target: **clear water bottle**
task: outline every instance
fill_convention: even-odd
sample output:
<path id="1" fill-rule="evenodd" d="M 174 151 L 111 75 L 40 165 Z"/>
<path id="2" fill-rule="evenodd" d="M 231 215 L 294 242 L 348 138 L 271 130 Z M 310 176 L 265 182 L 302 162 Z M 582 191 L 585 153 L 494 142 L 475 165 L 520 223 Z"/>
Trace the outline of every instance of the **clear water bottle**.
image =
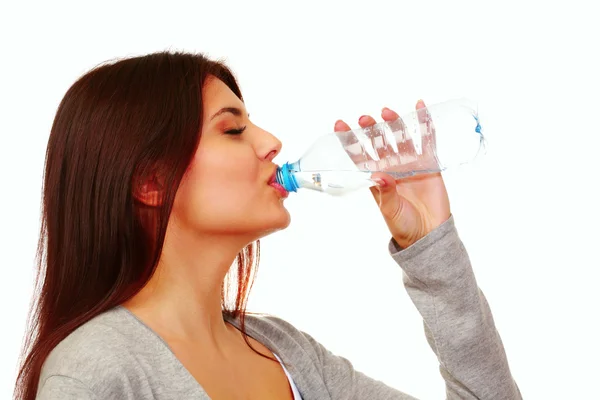
<path id="1" fill-rule="evenodd" d="M 276 181 L 289 192 L 295 192 L 301 188 L 311 189 L 335 195 L 341 195 L 358 189 L 373 186 L 377 183 L 371 179 L 372 173 L 382 171 L 398 179 L 422 174 L 435 173 L 471 162 L 485 152 L 486 143 L 482 131 L 476 103 L 467 99 L 456 99 L 428 106 L 402 116 L 395 121 L 379 123 L 370 127 L 322 135 L 297 162 L 286 163 L 278 168 Z"/>

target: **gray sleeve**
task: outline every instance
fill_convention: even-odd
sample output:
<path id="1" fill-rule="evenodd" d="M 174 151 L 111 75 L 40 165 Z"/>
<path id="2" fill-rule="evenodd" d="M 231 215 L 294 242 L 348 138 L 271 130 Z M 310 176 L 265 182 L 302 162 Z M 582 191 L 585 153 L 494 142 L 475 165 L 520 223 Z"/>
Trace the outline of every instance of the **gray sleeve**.
<path id="1" fill-rule="evenodd" d="M 318 363 L 323 380 L 327 388 L 328 393 L 320 393 L 320 398 L 329 398 L 333 400 L 362 400 L 366 399 L 381 400 L 417 400 L 416 398 L 389 386 L 383 382 L 372 378 L 359 371 L 355 370 L 352 364 L 348 359 L 334 354 L 317 341 L 310 335 L 303 331 L 304 338 L 308 340 L 311 347 L 315 352 L 318 359 Z"/>
<path id="2" fill-rule="evenodd" d="M 392 240 L 389 247 L 390 253 L 403 270 L 405 288 L 423 318 L 426 337 L 430 346 L 437 356 L 441 375 L 445 379 L 447 399 L 522 399 L 521 394 L 511 374 L 502 341 L 496 329 L 490 308 L 483 293 L 478 286 L 466 250 L 457 233 L 453 215 L 448 220 L 425 237 L 406 249 L 402 249 Z"/>
<path id="3" fill-rule="evenodd" d="M 36 400 L 95 400 L 97 399 L 93 392 L 78 380 L 70 377 L 58 375 L 53 375 L 44 380 L 36 395 Z"/>
<path id="4" fill-rule="evenodd" d="M 453 215 L 448 220 L 422 239 L 406 249 L 400 249 L 392 239 L 389 246 L 391 255 L 404 271 L 404 284 L 409 295 L 423 318 L 427 340 L 438 358 L 441 374 L 446 383 L 447 399 L 513 400 L 522 398 L 519 390 L 511 375 L 502 342 L 494 324 L 490 309 L 483 294 L 477 285 L 469 258 L 456 230 Z M 356 400 L 363 399 L 392 400 L 406 400 L 415 398 L 355 370 L 348 359 L 333 354 L 308 334 L 303 334 L 315 352 L 320 370 L 330 398 L 334 400 Z"/>

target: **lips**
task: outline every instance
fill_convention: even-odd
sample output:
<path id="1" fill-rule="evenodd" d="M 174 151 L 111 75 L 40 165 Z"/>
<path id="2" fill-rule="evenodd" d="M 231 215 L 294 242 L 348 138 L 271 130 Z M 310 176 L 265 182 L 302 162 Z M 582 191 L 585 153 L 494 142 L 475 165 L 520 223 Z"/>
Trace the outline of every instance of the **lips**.
<path id="1" fill-rule="evenodd" d="M 278 183 L 276 177 L 277 173 L 277 169 L 276 169 L 271 177 L 268 182 L 269 186 L 270 186 L 277 190 L 277 191 L 282 198 L 287 198 L 289 194 L 289 193 L 283 186 Z"/>

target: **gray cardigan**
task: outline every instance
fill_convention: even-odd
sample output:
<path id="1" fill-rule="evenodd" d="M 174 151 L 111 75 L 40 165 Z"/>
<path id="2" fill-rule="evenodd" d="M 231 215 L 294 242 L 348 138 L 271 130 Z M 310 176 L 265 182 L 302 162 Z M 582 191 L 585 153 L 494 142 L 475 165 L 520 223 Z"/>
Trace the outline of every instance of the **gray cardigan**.
<path id="1" fill-rule="evenodd" d="M 393 240 L 389 244 L 390 254 L 403 270 L 405 288 L 423 318 L 426 336 L 439 361 L 441 374 L 446 383 L 447 399 L 521 399 L 521 394 L 511 375 L 503 346 L 486 299 L 477 285 L 467 253 L 459 237 L 452 217 L 408 249 L 399 249 Z M 119 306 L 100 315 L 78 328 L 52 351 L 41 370 L 37 400 L 77 399 L 153 399 L 160 400 L 209 399 L 208 395 L 177 359 L 164 341 L 126 309 Z M 247 333 L 270 349 L 283 360 L 304 400 L 381 399 L 415 399 L 409 395 L 356 371 L 348 359 L 332 354 L 308 334 L 295 328 L 284 320 L 271 316 L 248 315 L 246 322 Z M 226 320 L 239 328 L 239 320 Z"/>

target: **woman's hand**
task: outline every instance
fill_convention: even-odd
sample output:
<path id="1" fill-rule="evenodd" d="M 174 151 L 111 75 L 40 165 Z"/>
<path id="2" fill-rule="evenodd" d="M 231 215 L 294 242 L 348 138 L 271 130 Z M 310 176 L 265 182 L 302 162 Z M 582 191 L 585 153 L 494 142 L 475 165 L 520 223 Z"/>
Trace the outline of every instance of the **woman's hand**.
<path id="1" fill-rule="evenodd" d="M 378 172 L 373 174 L 371 178 L 379 184 L 371 188 L 372 193 L 378 205 L 386 223 L 394 239 L 402 248 L 406 248 L 426 235 L 445 221 L 450 217 L 450 208 L 448 194 L 441 173 L 424 174 L 401 179 L 397 181 L 389 174 Z M 435 148 L 435 131 L 431 119 L 426 111 L 424 102 L 420 100 L 416 106 L 421 126 L 428 130 L 427 134 L 423 136 L 423 151 L 430 154 L 433 160 L 433 154 L 431 150 Z M 387 108 L 383 108 L 381 115 L 384 121 L 393 121 L 399 119 L 399 114 Z M 376 121 L 370 116 L 362 116 L 359 120 L 359 125 L 363 128 L 374 125 Z M 335 131 L 347 131 L 352 130 L 346 123 L 340 120 L 335 123 Z"/>

